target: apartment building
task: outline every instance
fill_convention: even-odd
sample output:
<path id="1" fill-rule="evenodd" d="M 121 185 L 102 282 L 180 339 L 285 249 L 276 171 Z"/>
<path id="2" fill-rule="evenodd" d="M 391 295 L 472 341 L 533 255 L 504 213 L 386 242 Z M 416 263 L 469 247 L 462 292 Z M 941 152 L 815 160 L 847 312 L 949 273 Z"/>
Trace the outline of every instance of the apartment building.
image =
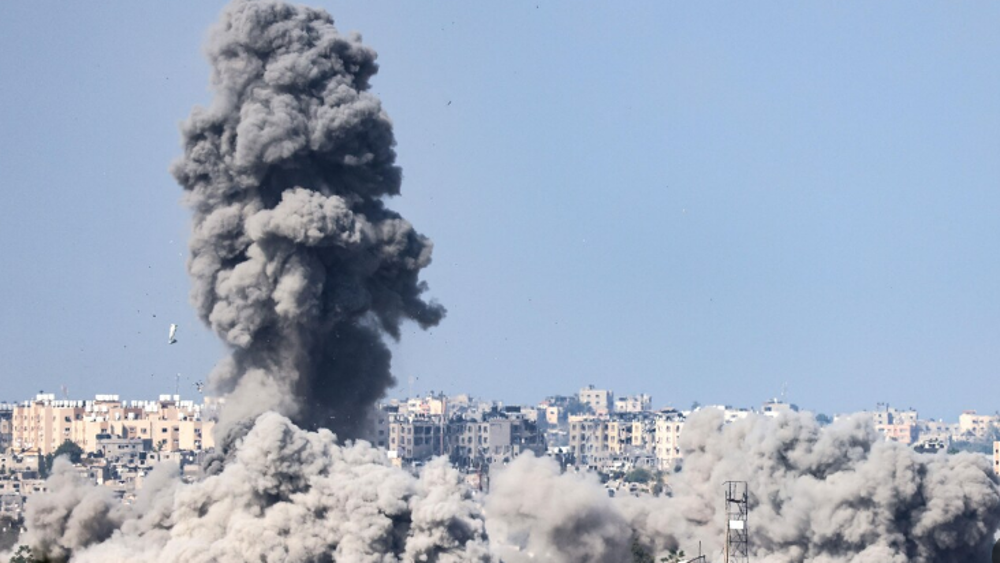
<path id="1" fill-rule="evenodd" d="M 580 402 L 589 406 L 596 415 L 606 415 L 614 410 L 614 393 L 609 390 L 605 390 L 595 389 L 593 385 L 589 385 L 579 390 L 577 398 Z"/>
<path id="2" fill-rule="evenodd" d="M 665 413 L 655 419 L 655 455 L 657 468 L 661 470 L 671 470 L 683 459 L 679 441 L 684 425 L 684 417 L 678 413 Z"/>
<path id="3" fill-rule="evenodd" d="M 421 460 L 428 459 L 436 455 L 441 455 L 445 450 L 445 433 L 446 427 L 443 423 L 443 418 L 439 416 L 417 415 L 397 415 L 390 417 L 388 425 L 389 432 L 387 449 L 405 460 Z"/>
<path id="4" fill-rule="evenodd" d="M 13 412 L 15 405 L 8 403 L 0 403 L 0 454 L 5 453 L 10 447 L 12 442 L 13 416 Z"/>
<path id="5" fill-rule="evenodd" d="M 158 401 L 133 401 L 128 403 L 121 401 L 117 395 L 97 395 L 93 401 L 56 400 L 54 394 L 39 394 L 32 400 L 16 406 L 13 410 L 11 421 L 12 428 L 11 447 L 19 451 L 36 451 L 42 455 L 52 454 L 66 440 L 77 443 L 87 453 L 99 450 L 99 437 L 110 436 L 148 440 L 154 449 L 163 451 L 202 450 L 215 446 L 212 436 L 213 421 L 201 419 L 201 406 L 191 401 L 182 401 L 177 395 L 161 395 Z"/>
<path id="6" fill-rule="evenodd" d="M 611 453 L 609 449 L 609 429 L 608 420 L 592 415 L 570 415 L 568 419 L 568 449 L 574 460 L 574 464 L 578 466 L 597 467 L 607 460 Z"/>
<path id="7" fill-rule="evenodd" d="M 614 399 L 614 412 L 619 413 L 636 413 L 649 411 L 651 408 L 651 396 L 647 394 L 637 394 L 639 395 L 618 397 Z"/>
<path id="8" fill-rule="evenodd" d="M 684 416 L 672 409 L 658 412 L 616 413 L 607 418 L 593 415 L 577 415 L 569 417 L 568 430 L 568 451 L 574 465 L 599 470 L 617 467 L 639 459 L 653 459 L 656 467 L 662 469 L 672 469 L 681 458 L 679 441 L 684 422 Z"/>
<path id="9" fill-rule="evenodd" d="M 959 437 L 963 439 L 985 439 L 997 424 L 1000 417 L 993 415 L 980 415 L 974 410 L 967 410 L 962 413 L 959 418 Z"/>

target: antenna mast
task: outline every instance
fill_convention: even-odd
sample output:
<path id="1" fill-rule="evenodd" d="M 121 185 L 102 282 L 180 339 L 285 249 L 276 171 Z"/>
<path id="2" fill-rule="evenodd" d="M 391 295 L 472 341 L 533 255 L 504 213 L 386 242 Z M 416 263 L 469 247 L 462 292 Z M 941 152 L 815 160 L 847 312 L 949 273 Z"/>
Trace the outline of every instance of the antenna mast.
<path id="1" fill-rule="evenodd" d="M 727 522 L 726 526 L 725 563 L 749 563 L 748 548 L 748 530 L 747 525 L 748 509 L 748 494 L 747 481 L 729 481 L 724 483 L 725 491 L 726 514 Z"/>

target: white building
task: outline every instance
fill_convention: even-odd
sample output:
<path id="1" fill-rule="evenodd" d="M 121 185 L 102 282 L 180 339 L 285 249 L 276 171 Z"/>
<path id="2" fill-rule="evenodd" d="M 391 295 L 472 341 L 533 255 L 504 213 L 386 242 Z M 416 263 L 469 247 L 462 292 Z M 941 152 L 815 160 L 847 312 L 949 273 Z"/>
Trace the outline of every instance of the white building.
<path id="1" fill-rule="evenodd" d="M 651 408 L 651 396 L 647 394 L 639 394 L 639 395 L 619 397 L 614 400 L 614 412 L 623 413 L 635 413 L 649 411 Z"/>

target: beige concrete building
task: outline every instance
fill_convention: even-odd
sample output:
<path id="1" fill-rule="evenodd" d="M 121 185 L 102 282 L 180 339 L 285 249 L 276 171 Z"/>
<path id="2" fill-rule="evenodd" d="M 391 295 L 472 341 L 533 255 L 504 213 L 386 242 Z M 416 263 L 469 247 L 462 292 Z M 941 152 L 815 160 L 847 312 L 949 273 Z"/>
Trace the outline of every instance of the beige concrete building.
<path id="1" fill-rule="evenodd" d="M 995 415 L 980 415 L 974 410 L 963 411 L 959 418 L 959 433 L 961 438 L 977 438 L 981 439 L 986 437 L 989 433 L 998 423 L 998 417 Z"/>
<path id="2" fill-rule="evenodd" d="M 565 411 L 562 407 L 556 406 L 545 406 L 545 420 L 547 424 L 554 426 L 558 425 L 564 418 Z"/>
<path id="3" fill-rule="evenodd" d="M 191 401 L 183 401 L 177 396 L 164 395 L 157 401 L 133 401 L 125 404 L 117 395 L 97 395 L 93 401 L 56 400 L 53 394 L 40 394 L 34 399 L 13 408 L 11 446 L 15 451 L 36 451 L 42 455 L 53 453 L 66 440 L 77 443 L 85 452 L 97 452 L 99 436 L 108 436 L 148 440 L 152 449 L 163 451 L 203 450 L 214 446 L 212 435 L 213 422 L 201 419 L 201 406 Z"/>
<path id="4" fill-rule="evenodd" d="M 657 417 L 655 424 L 655 454 L 658 470 L 670 470 L 680 461 L 682 456 L 679 442 L 684 423 L 683 419 L 675 416 L 665 417 Z"/>
<path id="5" fill-rule="evenodd" d="M 581 403 L 591 406 L 590 407 L 596 415 L 606 415 L 614 410 L 614 393 L 609 390 L 605 390 L 595 389 L 593 385 L 589 385 L 579 390 L 578 399 Z"/>
<path id="6" fill-rule="evenodd" d="M 390 418 L 388 425 L 388 450 L 395 453 L 401 458 L 408 460 L 418 460 L 427 459 L 433 456 L 442 454 L 445 450 L 444 435 L 444 428 L 440 417 L 397 415 Z"/>
<path id="7" fill-rule="evenodd" d="M 655 426 L 648 416 L 644 418 L 615 418 L 606 422 L 606 433 L 609 453 L 620 456 L 631 454 L 638 450 L 646 450 L 653 452 L 655 445 Z"/>
<path id="8" fill-rule="evenodd" d="M 576 465 L 581 466 L 597 466 L 611 454 L 609 447 L 609 421 L 590 415 L 570 415 L 568 421 L 568 434 L 569 452 L 574 456 Z"/>
<path id="9" fill-rule="evenodd" d="M 617 397 L 614 401 L 614 412 L 619 413 L 639 413 L 651 410 L 651 396 L 647 394 L 638 394 L 640 395 Z"/>
<path id="10" fill-rule="evenodd" d="M 891 424 L 876 424 L 876 430 L 882 434 L 885 440 L 896 442 L 907 445 L 910 445 L 916 442 L 919 436 L 918 428 L 916 424 L 907 422 L 899 422 Z"/>

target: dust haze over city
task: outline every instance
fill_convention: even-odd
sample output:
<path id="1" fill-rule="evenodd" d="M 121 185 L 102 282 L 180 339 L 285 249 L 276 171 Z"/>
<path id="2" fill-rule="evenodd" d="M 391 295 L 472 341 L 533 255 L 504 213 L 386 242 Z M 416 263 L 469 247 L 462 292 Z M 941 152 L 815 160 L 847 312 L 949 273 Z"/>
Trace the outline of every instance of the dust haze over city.
<path id="1" fill-rule="evenodd" d="M 0 220 L 7 251 L 0 332 L 3 537 L 12 561 L 681 561 L 704 553 L 704 560 L 819 561 L 985 561 L 1000 523 L 1000 488 L 989 452 L 1000 420 L 996 413 L 998 227 L 1000 40 L 990 30 L 999 8 L 991 5 L 757 7 L 522 3 L 500 7 L 298 4 L 240 0 L 224 6 L 0 6 L 0 173 L 7 196 Z"/>

